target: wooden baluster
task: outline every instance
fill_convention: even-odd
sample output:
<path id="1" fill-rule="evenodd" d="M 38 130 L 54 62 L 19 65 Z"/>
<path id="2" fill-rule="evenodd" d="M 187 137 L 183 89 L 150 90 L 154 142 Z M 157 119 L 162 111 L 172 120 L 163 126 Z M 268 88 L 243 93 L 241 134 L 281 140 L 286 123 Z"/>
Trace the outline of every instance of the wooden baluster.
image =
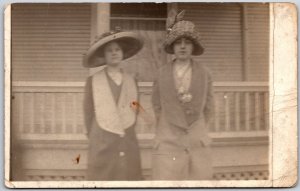
<path id="1" fill-rule="evenodd" d="M 24 93 L 19 93 L 19 104 L 18 102 L 19 106 L 19 133 L 24 133 Z"/>
<path id="2" fill-rule="evenodd" d="M 40 131 L 41 133 L 45 133 L 46 132 L 45 129 L 45 115 L 46 117 L 45 113 L 46 115 L 45 108 L 45 93 L 41 93 L 41 102 L 40 104 L 41 108 L 41 112 L 40 110 L 41 114 L 41 119 L 40 117 L 41 123 L 41 127 Z"/>
<path id="3" fill-rule="evenodd" d="M 80 94 L 79 99 L 79 103 L 82 103 L 80 104 L 81 108 L 80 106 L 81 109 L 79 110 L 80 114 L 80 126 L 81 128 L 79 132 L 84 134 L 88 133 L 87 132 L 84 119 L 83 105 L 84 97 L 83 99 L 83 94 Z"/>
<path id="4" fill-rule="evenodd" d="M 17 128 L 19 128 L 18 121 L 19 112 L 18 108 L 19 109 L 17 104 L 18 104 L 17 94 L 12 92 L 11 95 L 11 120 L 12 118 L 11 123 L 11 129 L 12 127 L 11 132 L 14 133 L 19 133 L 19 129 Z"/>
<path id="5" fill-rule="evenodd" d="M 77 115 L 77 132 L 75 133 L 84 133 L 82 127 L 82 118 L 82 117 L 84 117 L 79 114 L 83 114 L 83 106 L 82 108 L 83 104 L 83 101 L 81 99 L 81 95 L 83 94 L 79 93 L 78 93 L 76 97 L 76 102 L 77 100 L 78 106 L 77 104 L 78 109 L 76 113 Z"/>
<path id="6" fill-rule="evenodd" d="M 35 101 L 35 93 L 31 93 L 30 96 L 30 112 L 29 110 L 30 116 L 30 120 L 29 133 L 34 133 L 35 129 L 35 104 L 34 105 Z"/>
<path id="7" fill-rule="evenodd" d="M 214 129 L 217 133 L 219 130 L 219 98 L 218 94 L 216 94 L 215 105 L 214 109 L 215 111 L 214 110 L 215 115 L 214 124 L 215 129 Z"/>
<path id="8" fill-rule="evenodd" d="M 260 130 L 260 122 L 261 118 L 260 107 L 261 106 L 260 102 L 259 98 L 260 100 L 259 92 L 256 92 L 255 95 L 255 112 L 254 116 L 255 124 L 255 130 L 258 130 L 256 131 Z"/>
<path id="9" fill-rule="evenodd" d="M 73 108 L 72 108 L 74 112 L 72 112 L 73 117 L 72 124 L 72 133 L 77 133 L 77 128 L 76 130 L 77 126 L 77 111 L 78 113 L 77 103 L 76 96 L 77 98 L 77 93 L 73 93 L 72 96 L 72 102 Z"/>
<path id="10" fill-rule="evenodd" d="M 240 92 L 236 92 L 235 95 L 235 129 L 236 131 L 240 131 Z"/>
<path id="11" fill-rule="evenodd" d="M 66 133 L 66 95 L 64 92 L 62 95 L 62 104 L 61 102 L 62 108 L 62 133 Z"/>
<path id="12" fill-rule="evenodd" d="M 268 92 L 264 92 L 264 128 L 262 129 L 267 130 L 269 129 L 269 96 Z"/>
<path id="13" fill-rule="evenodd" d="M 249 96 L 249 92 L 246 92 L 245 95 L 245 127 L 246 131 L 249 131 L 250 129 L 250 103 Z"/>
<path id="14" fill-rule="evenodd" d="M 56 133 L 56 128 L 55 123 L 56 125 L 56 119 L 55 115 L 56 111 L 56 107 L 55 103 L 56 93 L 51 93 L 50 97 L 51 101 L 51 133 Z"/>
<path id="15" fill-rule="evenodd" d="M 139 112 L 139 118 L 138 116 L 139 124 L 141 124 L 141 130 L 140 128 L 141 133 L 147 133 L 147 129 L 146 125 L 147 125 L 145 121 L 144 122 L 143 117 L 144 113 Z M 141 94 L 140 97 L 140 102 L 143 106 L 144 105 L 146 104 L 142 102 L 142 98 L 145 98 L 143 97 L 148 95 L 144 94 Z"/>
<path id="16" fill-rule="evenodd" d="M 228 97 L 227 93 L 224 94 L 225 108 L 225 131 L 230 131 L 230 114 L 229 99 L 229 95 Z"/>

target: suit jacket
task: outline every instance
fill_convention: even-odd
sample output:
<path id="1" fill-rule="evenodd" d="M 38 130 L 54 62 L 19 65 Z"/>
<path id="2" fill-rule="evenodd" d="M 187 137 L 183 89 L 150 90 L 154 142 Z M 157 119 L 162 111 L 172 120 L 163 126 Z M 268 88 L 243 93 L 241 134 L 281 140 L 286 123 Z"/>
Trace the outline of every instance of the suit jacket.
<path id="1" fill-rule="evenodd" d="M 203 155 L 198 156 L 199 150 L 203 153 L 203 149 L 209 147 L 211 140 L 208 134 L 209 131 L 208 124 L 212 117 L 213 111 L 213 90 L 211 76 L 208 69 L 201 65 L 202 64 L 193 60 L 192 63 L 192 78 L 190 88 L 190 92 L 193 96 L 191 102 L 183 104 L 178 100 L 173 75 L 173 62 L 168 63 L 160 69 L 157 79 L 154 84 L 152 97 L 153 107 L 158 119 L 157 124 L 154 148 L 157 160 L 154 161 L 154 172 L 159 172 L 155 174 L 167 173 L 163 171 L 157 170 L 163 166 L 166 168 L 172 164 L 166 156 L 170 155 L 171 158 L 181 152 L 186 151 L 195 159 L 194 161 L 199 163 L 202 159 Z M 177 163 L 175 167 L 176 169 L 181 165 L 186 166 L 190 159 L 182 159 L 182 161 Z M 203 166 L 210 166 L 209 152 L 206 152 L 206 158 L 208 163 Z M 171 179 L 176 176 L 173 169 L 170 174 Z M 192 174 L 198 174 L 195 178 L 204 177 L 198 173 L 204 169 Z M 189 179 L 189 171 L 183 179 Z M 167 177 L 155 177 L 153 178 L 162 179 Z M 179 172 L 178 175 L 184 174 Z M 157 156 L 165 156 L 161 158 Z"/>
<path id="2" fill-rule="evenodd" d="M 103 71 L 101 71 L 88 78 L 85 88 L 84 110 L 85 124 L 88 132 L 89 142 L 87 180 L 139 180 L 142 178 L 141 171 L 141 165 L 139 147 L 134 128 L 136 115 L 131 114 L 130 102 L 134 99 L 137 99 L 137 88 L 133 78 L 124 73 L 122 86 L 118 102 L 114 101 L 113 90 L 110 88 L 107 77 Z"/>
<path id="3" fill-rule="evenodd" d="M 185 129 L 189 128 L 190 124 L 198 119 L 203 114 L 207 123 L 212 119 L 213 115 L 214 99 L 213 92 L 212 79 L 209 70 L 200 63 L 193 60 L 192 63 L 192 78 L 191 82 L 190 91 L 193 97 L 190 103 L 185 104 L 181 104 L 178 99 L 173 76 L 173 67 L 171 62 L 163 66 L 160 70 L 157 78 L 153 86 L 153 90 L 152 101 L 154 110 L 157 117 L 161 114 L 162 108 L 168 111 L 165 115 L 168 121 L 174 125 L 178 126 Z"/>

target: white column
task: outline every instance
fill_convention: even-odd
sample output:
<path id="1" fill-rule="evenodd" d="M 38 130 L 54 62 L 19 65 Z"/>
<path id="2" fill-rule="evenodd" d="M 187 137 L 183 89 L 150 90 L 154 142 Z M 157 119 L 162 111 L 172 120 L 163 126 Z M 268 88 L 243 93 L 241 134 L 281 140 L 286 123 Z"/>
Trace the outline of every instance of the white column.
<path id="1" fill-rule="evenodd" d="M 249 77 L 248 71 L 249 73 L 248 49 L 247 44 L 248 46 L 248 10 L 247 5 L 248 4 L 244 3 L 242 5 L 242 41 L 242 50 L 243 64 L 242 69 L 243 67 L 242 76 L 243 80 L 246 81 L 250 78 Z"/>
<path id="2" fill-rule="evenodd" d="M 94 3 L 96 4 L 92 4 L 91 24 L 91 43 L 93 43 L 93 42 L 97 36 L 99 36 L 105 32 L 108 32 L 110 29 L 110 3 Z M 98 67 L 96 68 L 92 68 L 89 70 L 89 74 L 91 75 L 100 70 L 103 67 Z"/>
<path id="3" fill-rule="evenodd" d="M 178 9 L 178 4 L 176 3 L 169 3 L 168 2 L 167 7 L 168 16 L 166 24 L 166 30 L 170 24 L 173 24 L 170 22 L 173 22 L 172 18 L 174 19 L 177 13 Z M 172 55 L 168 54 L 167 55 L 167 62 L 170 62 L 172 59 Z"/>
<path id="4" fill-rule="evenodd" d="M 102 33 L 107 32 L 110 30 L 110 3 L 94 3 L 96 4 L 92 4 L 91 24 L 91 43 L 94 41 L 95 37 L 101 35 Z"/>

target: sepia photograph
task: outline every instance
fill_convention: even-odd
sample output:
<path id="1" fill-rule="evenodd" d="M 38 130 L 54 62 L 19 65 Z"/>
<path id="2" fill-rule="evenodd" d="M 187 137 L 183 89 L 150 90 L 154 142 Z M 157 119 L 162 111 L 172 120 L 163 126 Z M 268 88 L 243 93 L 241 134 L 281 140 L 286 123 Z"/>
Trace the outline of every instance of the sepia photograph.
<path id="1" fill-rule="evenodd" d="M 9 166 L 7 170 L 8 182 L 73 182 L 98 181 L 97 187 L 121 187 L 101 184 L 107 182 L 131 182 L 142 185 L 156 181 L 207 182 L 229 181 L 254 182 L 273 180 L 273 140 L 278 139 L 273 135 L 272 120 L 276 114 L 272 114 L 273 102 L 276 97 L 270 96 L 274 87 L 271 70 L 275 56 L 271 54 L 273 41 L 271 33 L 272 29 L 271 3 L 202 3 L 198 2 L 146 3 L 103 3 L 15 3 L 10 5 L 10 87 L 10 116 L 6 134 L 10 140 L 6 143 Z"/>

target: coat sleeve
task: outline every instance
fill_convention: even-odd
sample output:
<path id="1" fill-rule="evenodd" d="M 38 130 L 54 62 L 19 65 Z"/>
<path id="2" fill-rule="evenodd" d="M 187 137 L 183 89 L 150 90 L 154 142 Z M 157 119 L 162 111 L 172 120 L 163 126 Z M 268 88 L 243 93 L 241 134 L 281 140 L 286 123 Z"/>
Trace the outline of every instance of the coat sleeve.
<path id="1" fill-rule="evenodd" d="M 84 118 L 85 126 L 87 134 L 89 133 L 91 126 L 94 115 L 94 108 L 92 86 L 92 77 L 89 77 L 86 82 L 85 86 L 84 99 L 84 104 L 83 109 L 84 107 Z"/>
<path id="2" fill-rule="evenodd" d="M 154 81 L 153 85 L 152 102 L 153 108 L 157 121 L 159 117 L 161 112 L 161 108 L 160 95 L 158 81 L 157 79 L 156 81 Z"/>
<path id="3" fill-rule="evenodd" d="M 204 115 L 207 123 L 209 123 L 213 120 L 214 116 L 214 96 L 213 83 L 211 75 L 211 74 L 208 70 L 208 85 L 207 94 L 206 103 L 204 109 Z"/>

